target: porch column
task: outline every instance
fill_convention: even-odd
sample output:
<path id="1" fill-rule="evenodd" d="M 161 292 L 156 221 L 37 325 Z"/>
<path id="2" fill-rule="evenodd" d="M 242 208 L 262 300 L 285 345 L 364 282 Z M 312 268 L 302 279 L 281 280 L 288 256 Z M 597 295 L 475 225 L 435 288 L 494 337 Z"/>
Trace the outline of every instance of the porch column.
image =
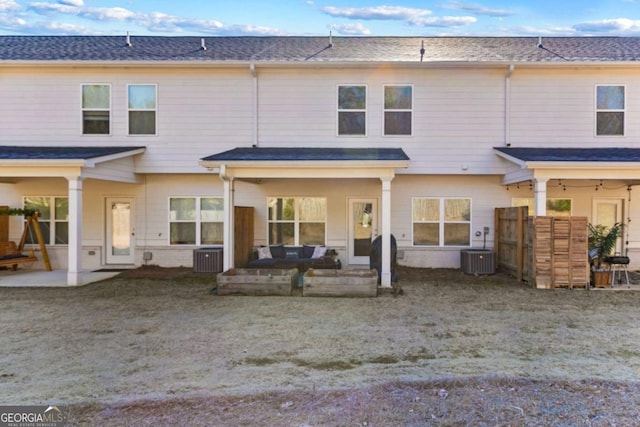
<path id="1" fill-rule="evenodd" d="M 535 216 L 545 216 L 546 214 L 547 186 L 548 179 L 542 179 L 538 178 L 534 180 L 534 212 Z"/>
<path id="2" fill-rule="evenodd" d="M 234 249 L 235 245 L 234 236 L 234 179 L 225 175 L 226 169 L 223 164 L 220 170 L 220 175 L 223 180 L 224 194 L 224 221 L 223 244 L 223 269 L 225 271 L 234 267 Z"/>
<path id="3" fill-rule="evenodd" d="M 382 212 L 382 249 L 381 253 L 382 257 L 381 262 L 381 287 L 391 287 L 391 203 L 391 182 L 394 177 L 382 177 L 382 198 L 381 196 L 382 206 L 381 210 Z"/>
<path id="4" fill-rule="evenodd" d="M 70 286 L 82 285 L 82 235 L 83 213 L 82 204 L 83 206 L 83 177 L 67 177 L 68 183 L 68 213 L 69 217 L 68 234 L 68 261 L 67 284 Z"/>

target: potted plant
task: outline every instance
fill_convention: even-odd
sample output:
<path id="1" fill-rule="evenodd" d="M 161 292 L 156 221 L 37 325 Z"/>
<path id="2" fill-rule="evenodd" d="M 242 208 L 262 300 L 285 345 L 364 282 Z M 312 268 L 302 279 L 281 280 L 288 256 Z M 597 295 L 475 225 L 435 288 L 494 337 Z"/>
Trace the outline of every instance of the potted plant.
<path id="1" fill-rule="evenodd" d="M 600 224 L 596 225 L 588 224 L 588 244 L 592 275 L 592 283 L 597 287 L 605 287 L 610 286 L 611 282 L 610 265 L 605 261 L 607 257 L 611 256 L 616 246 L 618 238 L 622 236 L 624 225 L 621 223 L 616 223 L 610 227 L 605 226 Z"/>

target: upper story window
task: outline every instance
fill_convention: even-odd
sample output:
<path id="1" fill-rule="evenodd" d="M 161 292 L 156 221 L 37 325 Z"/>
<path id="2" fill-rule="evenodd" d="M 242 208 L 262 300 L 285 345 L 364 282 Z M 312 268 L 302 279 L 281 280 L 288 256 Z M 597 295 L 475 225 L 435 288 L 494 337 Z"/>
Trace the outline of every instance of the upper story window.
<path id="1" fill-rule="evenodd" d="M 598 85 L 596 88 L 596 136 L 624 136 L 625 126 L 624 120 L 626 103 L 625 98 L 625 86 L 621 85 Z"/>
<path id="2" fill-rule="evenodd" d="M 366 86 L 362 85 L 340 85 L 338 88 L 338 135 L 347 136 L 362 136 L 366 135 Z"/>
<path id="3" fill-rule="evenodd" d="M 152 84 L 133 84 L 128 86 L 128 103 L 129 135 L 156 135 L 157 100 L 157 86 Z"/>
<path id="4" fill-rule="evenodd" d="M 172 197 L 169 201 L 169 207 L 170 245 L 184 244 L 193 245 L 204 245 L 223 244 L 223 232 L 224 228 L 223 209 L 223 198 L 219 197 Z"/>
<path id="5" fill-rule="evenodd" d="M 384 135 L 412 135 L 412 97 L 413 87 L 409 85 L 388 85 L 384 87 Z"/>
<path id="6" fill-rule="evenodd" d="M 40 214 L 38 221 L 45 244 L 50 245 L 68 244 L 68 239 L 69 227 L 68 218 L 69 210 L 67 197 L 33 196 L 24 197 L 24 209 L 37 210 Z M 26 236 L 26 244 L 38 244 L 37 236 L 32 228 Z"/>
<path id="7" fill-rule="evenodd" d="M 471 199 L 465 198 L 428 198 L 418 197 L 412 200 L 413 246 L 470 246 L 471 218 Z"/>
<path id="8" fill-rule="evenodd" d="M 110 119 L 111 99 L 110 95 L 111 89 L 110 85 L 106 84 L 82 84 L 82 134 L 110 134 Z"/>
<path id="9" fill-rule="evenodd" d="M 268 240 L 270 245 L 278 244 L 291 245 L 325 245 L 326 225 L 327 207 L 325 198 L 311 197 L 289 198 L 272 197 L 268 199 Z"/>

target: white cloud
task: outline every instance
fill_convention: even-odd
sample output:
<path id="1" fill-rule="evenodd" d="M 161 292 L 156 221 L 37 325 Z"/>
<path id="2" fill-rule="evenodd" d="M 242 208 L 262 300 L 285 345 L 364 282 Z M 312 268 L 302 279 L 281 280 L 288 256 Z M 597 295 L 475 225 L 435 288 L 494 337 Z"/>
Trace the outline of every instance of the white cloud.
<path id="1" fill-rule="evenodd" d="M 330 29 L 335 30 L 338 34 L 345 35 L 371 35 L 371 31 L 362 24 L 360 23 L 355 23 L 353 24 L 333 24 L 329 26 Z"/>
<path id="2" fill-rule="evenodd" d="M 432 10 L 424 9 L 409 8 L 396 6 L 384 6 L 357 8 L 341 8 L 330 6 L 320 8 L 320 10 L 334 17 L 341 17 L 350 19 L 371 20 L 395 20 L 408 21 L 414 19 L 421 18 L 432 14 Z"/>
<path id="3" fill-rule="evenodd" d="M 395 20 L 402 21 L 410 25 L 423 27 L 427 26 L 434 27 L 443 27 L 460 26 L 474 23 L 478 20 L 473 17 L 455 17 L 449 16 L 439 17 L 431 16 L 433 12 L 427 9 L 410 8 L 395 6 L 382 6 L 358 8 L 341 8 L 330 6 L 319 9 L 330 16 L 356 20 Z"/>
<path id="4" fill-rule="evenodd" d="M 513 15 L 514 13 L 505 9 L 500 9 L 487 7 L 482 5 L 470 3 L 466 3 L 462 1 L 454 0 L 450 0 L 448 3 L 441 5 L 442 8 L 449 9 L 461 10 L 479 15 L 483 15 L 495 17 L 504 17 Z"/>
<path id="5" fill-rule="evenodd" d="M 601 33 L 621 35 L 625 35 L 640 34 L 640 20 L 633 20 L 625 18 L 619 18 L 615 19 L 606 19 L 595 21 L 589 21 L 572 26 L 575 30 L 586 33 Z"/>
<path id="6" fill-rule="evenodd" d="M 20 10 L 22 8 L 13 0 L 0 0 L 0 12 L 7 12 Z"/>
<path id="7" fill-rule="evenodd" d="M 84 1 L 82 0 L 60 0 L 59 2 L 60 4 L 72 6 L 77 7 L 83 7 L 84 5 Z"/>

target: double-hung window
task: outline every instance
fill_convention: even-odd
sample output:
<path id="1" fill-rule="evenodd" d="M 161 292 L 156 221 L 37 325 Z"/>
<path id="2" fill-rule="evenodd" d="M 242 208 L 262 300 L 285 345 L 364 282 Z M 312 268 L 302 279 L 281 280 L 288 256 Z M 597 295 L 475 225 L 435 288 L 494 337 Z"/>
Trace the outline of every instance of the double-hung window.
<path id="1" fill-rule="evenodd" d="M 624 136 L 625 130 L 625 109 L 626 105 L 625 96 L 625 86 L 621 85 L 596 85 L 596 136 Z"/>
<path id="2" fill-rule="evenodd" d="M 111 97 L 111 87 L 107 84 L 83 84 L 81 89 L 82 91 L 82 133 L 86 135 L 97 134 L 110 134 Z"/>
<path id="3" fill-rule="evenodd" d="M 219 245 L 223 244 L 224 215 L 223 214 L 223 197 L 172 197 L 169 201 L 169 207 L 170 245 L 178 245 L 182 244 L 191 245 Z"/>
<path id="4" fill-rule="evenodd" d="M 291 245 L 325 245 L 327 208 L 326 199 L 317 197 L 284 198 L 278 197 L 272 197 L 267 200 L 268 208 L 268 241 L 270 245 L 278 244 Z"/>
<path id="5" fill-rule="evenodd" d="M 24 209 L 38 211 L 39 213 L 38 221 L 43 237 L 44 243 L 48 245 L 68 245 L 68 239 L 69 227 L 68 218 L 69 210 L 67 197 L 32 196 L 24 197 Z M 30 229 L 26 236 L 26 244 L 39 244 L 37 237 L 33 229 Z"/>
<path id="6" fill-rule="evenodd" d="M 471 199 L 465 198 L 431 198 L 417 197 L 412 200 L 413 246 L 470 246 L 471 214 Z"/>
<path id="7" fill-rule="evenodd" d="M 157 132 L 157 86 L 153 84 L 132 84 L 128 86 L 128 107 L 129 135 L 155 135 Z"/>
<path id="8" fill-rule="evenodd" d="M 366 86 L 362 85 L 339 85 L 338 90 L 338 135 L 343 136 L 366 136 Z"/>
<path id="9" fill-rule="evenodd" d="M 412 110 L 413 102 L 412 97 L 413 87 L 409 85 L 388 85 L 384 87 L 384 135 L 412 135 Z"/>

